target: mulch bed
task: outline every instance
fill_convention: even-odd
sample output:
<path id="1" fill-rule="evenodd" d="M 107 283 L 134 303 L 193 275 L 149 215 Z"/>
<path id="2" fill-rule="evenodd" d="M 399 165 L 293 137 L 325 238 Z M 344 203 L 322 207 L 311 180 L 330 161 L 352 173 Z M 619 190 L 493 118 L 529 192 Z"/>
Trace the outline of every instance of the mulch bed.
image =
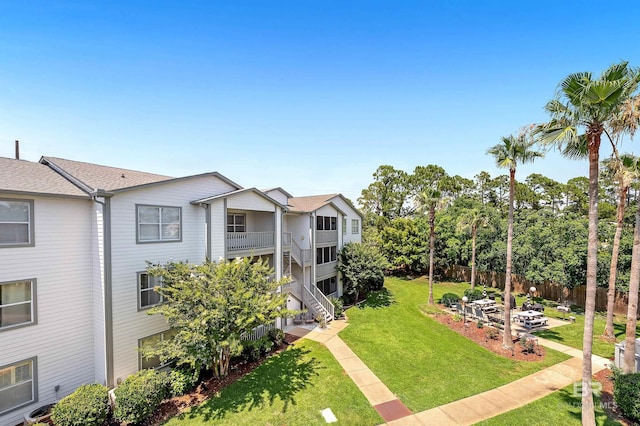
<path id="1" fill-rule="evenodd" d="M 291 344 L 300 338 L 286 333 L 284 343 L 276 350 L 256 361 L 239 363 L 231 366 L 231 370 L 228 376 L 221 380 L 210 376 L 205 378 L 197 388 L 189 393 L 179 397 L 175 397 L 164 401 L 156 411 L 146 420 L 139 425 L 143 426 L 157 426 L 165 423 L 168 419 L 177 415 L 183 412 L 189 408 L 200 404 L 226 387 L 240 379 L 248 374 L 263 363 L 267 357 L 279 353 L 287 348 Z M 120 423 L 114 419 L 109 419 L 104 426 L 120 426 Z"/>
<path id="2" fill-rule="evenodd" d="M 520 343 L 514 338 L 514 343 L 513 350 L 504 349 L 502 343 L 503 339 L 503 335 L 502 331 L 484 324 L 483 328 L 478 328 L 476 321 L 467 320 L 466 327 L 463 321 L 453 321 L 453 315 L 444 312 L 441 314 L 430 315 L 435 320 L 461 335 L 469 339 L 495 353 L 501 356 L 522 361 L 535 362 L 544 360 L 546 353 L 545 348 L 539 345 L 535 346 L 535 353 L 525 353 Z M 497 338 L 494 339 L 488 338 L 489 330 L 494 330 L 498 331 Z"/>

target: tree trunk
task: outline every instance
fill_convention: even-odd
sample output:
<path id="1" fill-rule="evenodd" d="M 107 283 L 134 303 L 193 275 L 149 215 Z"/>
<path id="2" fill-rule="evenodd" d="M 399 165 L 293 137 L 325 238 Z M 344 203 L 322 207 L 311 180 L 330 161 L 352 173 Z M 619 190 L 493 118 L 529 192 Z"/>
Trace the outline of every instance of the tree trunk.
<path id="1" fill-rule="evenodd" d="M 504 300 L 504 322 L 503 343 L 503 347 L 508 348 L 513 348 L 513 340 L 511 332 L 510 320 L 511 300 L 511 280 L 512 258 L 513 221 L 513 210 L 515 187 L 515 169 L 510 169 L 510 187 L 509 196 L 508 223 L 507 246 L 505 279 Z"/>
<path id="2" fill-rule="evenodd" d="M 598 175 L 600 138 L 602 133 L 601 129 L 589 129 L 588 135 L 589 141 L 588 145 L 589 157 L 589 196 L 587 270 L 586 283 L 585 318 L 583 337 L 583 359 L 582 382 L 582 425 L 595 425 L 595 417 L 591 382 L 592 378 L 592 350 L 594 325 L 595 303 L 597 284 L 598 215 Z"/>
<path id="3" fill-rule="evenodd" d="M 628 306 L 626 328 L 625 350 L 623 362 L 623 373 L 627 374 L 635 372 L 635 353 L 636 321 L 638 309 L 638 295 L 640 279 L 640 202 L 636 214 L 633 246 L 632 253 L 632 258 L 628 299 Z"/>
<path id="4" fill-rule="evenodd" d="M 617 274 L 617 266 L 619 254 L 619 248 L 623 226 L 626 198 L 629 187 L 624 185 L 620 186 L 619 202 L 617 212 L 617 223 L 613 243 L 610 268 L 609 286 L 607 296 L 607 313 L 606 326 L 603 335 L 606 339 L 612 340 L 615 339 L 613 320 L 613 315 Z"/>
<path id="5" fill-rule="evenodd" d="M 433 277 L 434 257 L 434 253 L 435 231 L 434 232 L 435 224 L 435 203 L 431 203 L 429 215 L 430 229 L 430 249 L 429 272 L 429 297 L 428 304 L 434 304 L 433 289 Z"/>
<path id="6" fill-rule="evenodd" d="M 474 225 L 472 225 L 472 248 L 471 271 L 471 289 L 474 290 L 475 288 L 475 283 L 476 267 L 475 263 L 476 255 L 476 241 L 477 227 Z"/>

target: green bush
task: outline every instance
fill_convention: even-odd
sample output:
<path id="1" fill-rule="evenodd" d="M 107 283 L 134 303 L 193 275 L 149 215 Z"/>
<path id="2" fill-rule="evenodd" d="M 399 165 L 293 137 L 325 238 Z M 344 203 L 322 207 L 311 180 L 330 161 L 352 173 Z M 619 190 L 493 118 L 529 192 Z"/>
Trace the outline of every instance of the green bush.
<path id="1" fill-rule="evenodd" d="M 122 422 L 137 423 L 146 419 L 159 405 L 169 394 L 170 383 L 168 373 L 152 370 L 142 370 L 137 373 L 130 376 L 117 387 L 114 392 L 116 397 L 114 415 L 116 419 Z"/>
<path id="2" fill-rule="evenodd" d="M 338 319 L 343 316 L 344 308 L 344 303 L 342 299 L 334 297 L 330 297 L 329 299 L 334 306 L 334 319 Z"/>
<path id="3" fill-rule="evenodd" d="M 183 368 L 175 368 L 169 373 L 170 391 L 171 396 L 179 396 L 183 395 L 193 389 L 198 380 L 198 374 L 191 369 Z"/>
<path id="4" fill-rule="evenodd" d="M 636 422 L 640 422 L 640 373 L 623 374 L 619 371 L 614 373 L 614 399 L 617 405 L 625 416 Z"/>
<path id="5" fill-rule="evenodd" d="M 270 332 L 256 340 L 250 340 L 242 341 L 242 348 L 241 358 L 250 361 L 255 361 L 272 350 L 275 345 L 275 340 L 284 339 L 284 333 L 280 330 L 279 330 L 282 334 L 274 332 L 275 336 L 274 338 Z"/>
<path id="6" fill-rule="evenodd" d="M 86 425 L 93 426 L 98 426 L 102 425 L 107 417 L 109 410 L 109 400 L 108 389 L 104 386 L 100 384 L 87 384 L 80 387 L 57 403 L 52 410 L 52 418 L 56 426 L 82 426 Z"/>
<path id="7" fill-rule="evenodd" d="M 467 297 L 469 302 L 471 302 L 476 300 L 480 300 L 483 298 L 483 294 L 482 290 L 478 289 L 470 290 L 472 289 L 466 289 L 464 292 L 464 296 L 466 296 Z"/>
<path id="8" fill-rule="evenodd" d="M 456 294 L 452 293 L 444 293 L 440 300 L 440 303 L 444 304 L 444 305 L 449 307 L 456 303 L 460 301 L 460 297 Z"/>
<path id="9" fill-rule="evenodd" d="M 267 334 L 269 338 L 273 343 L 276 348 L 277 348 L 282 345 L 284 341 L 285 333 L 281 329 L 275 328 L 270 330 L 269 330 Z"/>
<path id="10" fill-rule="evenodd" d="M 452 320 L 455 322 L 459 322 L 463 320 L 463 318 L 460 314 L 456 313 L 452 316 Z"/>

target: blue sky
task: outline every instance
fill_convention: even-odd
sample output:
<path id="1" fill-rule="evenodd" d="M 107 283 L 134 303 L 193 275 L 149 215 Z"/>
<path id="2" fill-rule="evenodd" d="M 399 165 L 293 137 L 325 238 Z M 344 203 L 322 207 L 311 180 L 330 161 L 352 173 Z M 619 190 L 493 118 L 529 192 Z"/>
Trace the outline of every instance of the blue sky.
<path id="1" fill-rule="evenodd" d="M 640 3 L 633 1 L 619 3 L 542 1 L 520 2 L 464 1 L 238 1 L 125 2 L 43 1 L 0 3 L 0 156 L 13 157 L 15 139 L 21 140 L 21 158 L 34 161 L 45 155 L 179 176 L 216 170 L 246 187 L 282 186 L 295 195 L 342 192 L 355 201 L 379 165 L 386 164 L 411 172 L 416 165 L 439 164 L 449 173 L 471 178 L 481 170 L 500 175 L 485 150 L 525 125 L 547 119 L 542 106 L 552 97 L 560 79 L 575 71 L 599 72 L 620 59 L 640 67 Z M 545 159 L 518 169 L 519 178 L 539 172 L 562 182 L 587 173 L 587 162 L 568 161 L 551 152 Z M 625 143 L 621 150 L 638 152 L 637 140 Z"/>

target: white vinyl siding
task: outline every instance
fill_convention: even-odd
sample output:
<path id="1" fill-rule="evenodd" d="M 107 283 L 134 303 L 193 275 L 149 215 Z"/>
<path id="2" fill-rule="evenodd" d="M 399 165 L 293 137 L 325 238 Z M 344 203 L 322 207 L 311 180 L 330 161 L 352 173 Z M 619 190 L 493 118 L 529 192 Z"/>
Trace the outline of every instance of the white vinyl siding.
<path id="1" fill-rule="evenodd" d="M 148 310 L 138 310 L 139 287 L 136 282 L 137 273 L 145 270 L 148 261 L 163 264 L 172 261 L 186 261 L 197 264 L 205 261 L 206 245 L 206 209 L 197 205 L 192 205 L 191 201 L 208 197 L 233 190 L 230 185 L 213 176 L 204 176 L 182 180 L 116 193 L 111 200 L 112 246 L 112 285 L 114 380 L 123 379 L 139 370 L 138 342 L 140 338 L 162 332 L 168 328 L 167 322 L 162 315 L 148 315 Z M 135 236 L 136 228 L 136 206 L 141 205 L 152 206 L 159 200 L 166 206 L 180 207 L 181 211 L 181 241 L 168 244 L 137 244 Z M 225 231 L 222 225 L 226 219 L 219 204 L 212 208 L 212 259 L 217 260 L 222 253 Z"/>
<path id="2" fill-rule="evenodd" d="M 0 366 L 0 415 L 14 409 L 28 404 L 37 400 L 35 367 L 36 365 L 35 359 L 28 359 L 4 366 Z"/>
<path id="3" fill-rule="evenodd" d="M 0 198 L 0 247 L 33 246 L 33 200 L 8 199 Z"/>
<path id="4" fill-rule="evenodd" d="M 161 295 L 155 291 L 154 287 L 162 285 L 160 277 L 152 276 L 145 272 L 142 272 L 138 274 L 139 305 L 139 309 L 147 309 L 159 304 L 163 301 Z"/>
<path id="5" fill-rule="evenodd" d="M 14 327 L 27 325 L 35 323 L 35 289 L 34 280 L 19 281 L 0 283 L 0 332 Z"/>
<path id="6" fill-rule="evenodd" d="M 181 240 L 181 208 L 177 207 L 142 205 L 137 206 L 137 228 L 138 242 L 142 243 L 149 242 L 175 242 Z"/>

